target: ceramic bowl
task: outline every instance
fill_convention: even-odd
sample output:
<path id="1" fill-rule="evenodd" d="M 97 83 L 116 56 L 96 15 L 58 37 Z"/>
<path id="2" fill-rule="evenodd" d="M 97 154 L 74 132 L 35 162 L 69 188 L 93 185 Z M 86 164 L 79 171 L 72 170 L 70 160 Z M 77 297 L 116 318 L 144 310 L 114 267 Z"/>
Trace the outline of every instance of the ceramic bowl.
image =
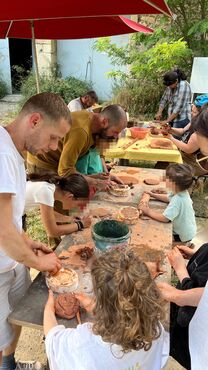
<path id="1" fill-rule="evenodd" d="M 138 138 L 139 139 L 144 139 L 148 133 L 149 131 L 149 129 L 148 128 L 138 127 L 132 127 L 131 129 L 130 127 L 131 137 L 134 139 Z"/>

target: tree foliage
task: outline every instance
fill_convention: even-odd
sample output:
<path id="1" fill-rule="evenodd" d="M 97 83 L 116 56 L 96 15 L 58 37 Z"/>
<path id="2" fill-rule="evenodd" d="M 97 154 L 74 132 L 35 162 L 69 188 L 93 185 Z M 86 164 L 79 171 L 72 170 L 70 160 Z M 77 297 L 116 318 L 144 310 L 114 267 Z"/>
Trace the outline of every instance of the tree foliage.
<path id="1" fill-rule="evenodd" d="M 142 113 L 145 114 L 153 113 L 156 108 L 159 99 L 164 88 L 161 84 L 161 77 L 167 71 L 177 67 L 182 69 L 190 76 L 192 61 L 194 56 L 208 56 L 208 47 L 207 43 L 208 37 L 208 0 L 169 0 L 168 3 L 172 11 L 176 16 L 171 21 L 168 17 L 161 15 L 145 17 L 138 16 L 138 20 L 156 30 L 152 35 L 136 33 L 131 36 L 129 44 L 121 47 L 111 42 L 110 38 L 102 38 L 97 41 L 95 45 L 96 50 L 107 53 L 113 64 L 118 67 L 116 71 L 111 71 L 107 74 L 115 79 L 115 95 L 114 100 L 125 105 L 130 112 L 134 114 Z M 126 71 L 120 67 L 126 65 Z"/>

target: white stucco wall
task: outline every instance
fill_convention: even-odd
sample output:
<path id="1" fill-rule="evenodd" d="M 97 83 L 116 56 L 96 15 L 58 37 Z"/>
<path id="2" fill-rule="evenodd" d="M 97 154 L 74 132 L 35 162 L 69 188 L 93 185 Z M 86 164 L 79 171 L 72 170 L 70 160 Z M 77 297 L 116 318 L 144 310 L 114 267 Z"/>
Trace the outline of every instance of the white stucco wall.
<path id="1" fill-rule="evenodd" d="M 8 92 L 10 93 L 12 92 L 11 81 L 10 67 L 9 50 L 8 39 L 0 39 L 0 77 L 1 77 L 3 81 L 5 81 L 8 87 Z"/>
<path id="2" fill-rule="evenodd" d="M 62 75 L 64 77 L 71 75 L 77 78 L 91 82 L 92 82 L 93 88 L 98 94 L 99 99 L 104 100 L 110 100 L 112 96 L 112 88 L 113 80 L 107 77 L 106 78 L 106 73 L 114 69 L 118 69 L 111 65 L 111 61 L 105 53 L 100 53 L 94 50 L 92 46 L 96 40 L 94 37 L 93 39 L 71 40 L 61 40 L 57 41 L 57 63 L 59 64 Z M 128 43 L 129 37 L 128 35 L 123 35 L 119 36 L 115 36 L 111 37 L 112 42 L 116 43 L 119 45 L 124 45 Z M 127 67 L 121 67 L 121 69 L 125 69 Z"/>

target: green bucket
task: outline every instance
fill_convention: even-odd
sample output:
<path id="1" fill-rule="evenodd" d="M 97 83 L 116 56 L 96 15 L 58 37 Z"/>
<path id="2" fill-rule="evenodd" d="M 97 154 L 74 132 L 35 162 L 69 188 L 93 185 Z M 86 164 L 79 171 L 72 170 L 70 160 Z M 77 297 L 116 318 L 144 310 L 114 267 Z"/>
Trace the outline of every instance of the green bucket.
<path id="1" fill-rule="evenodd" d="M 99 250 L 104 251 L 109 248 L 115 246 L 119 246 L 127 244 L 128 241 L 131 233 L 128 226 L 124 223 L 119 221 L 113 220 L 104 220 L 95 224 L 92 229 L 92 237 L 94 241 L 95 245 Z"/>

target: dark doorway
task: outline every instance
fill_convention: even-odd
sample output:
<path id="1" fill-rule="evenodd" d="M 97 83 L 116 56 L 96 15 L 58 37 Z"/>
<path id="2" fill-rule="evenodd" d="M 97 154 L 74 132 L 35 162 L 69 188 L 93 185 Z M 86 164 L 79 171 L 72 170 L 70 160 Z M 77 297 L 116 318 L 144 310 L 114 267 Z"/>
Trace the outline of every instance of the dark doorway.
<path id="1" fill-rule="evenodd" d="M 32 67 L 32 45 L 31 40 L 23 39 L 9 39 L 10 64 L 11 71 L 12 87 L 12 91 L 13 93 L 17 93 L 20 91 L 21 83 L 24 77 L 26 77 L 28 73 Z"/>

